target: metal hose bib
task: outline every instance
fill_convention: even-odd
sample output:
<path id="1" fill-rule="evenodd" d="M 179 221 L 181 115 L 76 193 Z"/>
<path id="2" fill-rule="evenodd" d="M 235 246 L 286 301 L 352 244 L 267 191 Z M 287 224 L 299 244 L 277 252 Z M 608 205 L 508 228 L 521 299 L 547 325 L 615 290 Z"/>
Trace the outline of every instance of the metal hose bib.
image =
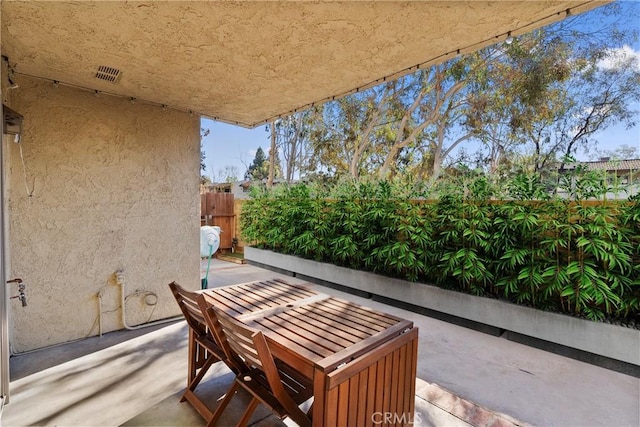
<path id="1" fill-rule="evenodd" d="M 21 278 L 16 278 L 11 280 L 7 281 L 7 284 L 13 283 L 17 283 L 18 285 L 18 295 L 10 297 L 10 299 L 19 299 L 22 305 L 22 307 L 26 307 L 27 305 L 26 295 L 25 293 L 26 285 L 22 280 Z"/>

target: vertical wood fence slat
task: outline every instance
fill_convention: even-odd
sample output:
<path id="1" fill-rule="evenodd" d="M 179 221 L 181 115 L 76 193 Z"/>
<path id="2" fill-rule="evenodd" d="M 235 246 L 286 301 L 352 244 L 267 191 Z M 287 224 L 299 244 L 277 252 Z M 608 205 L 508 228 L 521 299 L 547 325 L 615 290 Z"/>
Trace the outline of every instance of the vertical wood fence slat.
<path id="1" fill-rule="evenodd" d="M 201 195 L 201 225 L 219 226 L 222 231 L 220 238 L 220 249 L 231 249 L 233 238 L 236 237 L 236 216 L 234 210 L 234 195 L 231 193 L 207 193 Z"/>

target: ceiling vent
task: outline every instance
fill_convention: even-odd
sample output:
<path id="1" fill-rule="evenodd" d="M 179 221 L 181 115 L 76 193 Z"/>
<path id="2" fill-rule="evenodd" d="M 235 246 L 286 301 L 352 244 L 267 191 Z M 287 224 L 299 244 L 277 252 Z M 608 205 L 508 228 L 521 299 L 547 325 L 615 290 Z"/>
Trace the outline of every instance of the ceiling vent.
<path id="1" fill-rule="evenodd" d="M 98 69 L 95 76 L 98 79 L 110 82 L 111 83 L 117 83 L 121 75 L 121 71 L 115 68 L 102 65 Z"/>

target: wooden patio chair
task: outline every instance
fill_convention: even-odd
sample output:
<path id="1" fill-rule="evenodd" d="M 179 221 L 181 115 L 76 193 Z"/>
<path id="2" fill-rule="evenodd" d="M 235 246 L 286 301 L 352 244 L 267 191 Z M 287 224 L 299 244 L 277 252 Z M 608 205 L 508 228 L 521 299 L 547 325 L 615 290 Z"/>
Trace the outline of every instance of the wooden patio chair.
<path id="1" fill-rule="evenodd" d="M 207 303 L 205 298 L 202 294 L 197 298 L 209 327 L 217 335 L 228 360 L 232 360 L 239 371 L 233 384 L 222 401 L 216 409 L 212 418 L 207 425 L 214 426 L 237 391 L 242 387 L 252 395 L 252 400 L 236 426 L 245 427 L 259 403 L 263 404 L 281 419 L 288 416 L 300 426 L 311 426 L 311 418 L 299 406 L 313 396 L 312 382 L 294 369 L 279 361 L 274 360 L 267 341 L 261 331 L 248 327 Z"/>
<path id="2" fill-rule="evenodd" d="M 188 401 L 207 422 L 213 417 L 213 413 L 195 393 L 195 389 L 211 366 L 217 362 L 226 360 L 225 354 L 208 328 L 205 320 L 196 300 L 198 293 L 186 290 L 175 282 L 171 282 L 169 286 L 184 316 L 189 327 L 188 350 L 188 364 L 187 387 L 180 401 Z M 235 374 L 238 370 L 233 369 Z"/>

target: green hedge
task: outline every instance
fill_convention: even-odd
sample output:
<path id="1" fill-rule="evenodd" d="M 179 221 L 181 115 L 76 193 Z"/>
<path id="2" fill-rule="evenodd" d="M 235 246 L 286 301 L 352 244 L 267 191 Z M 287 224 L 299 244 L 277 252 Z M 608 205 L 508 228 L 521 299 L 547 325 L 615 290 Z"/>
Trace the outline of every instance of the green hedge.
<path id="1" fill-rule="evenodd" d="M 243 206 L 241 221 L 243 239 L 257 247 L 413 281 L 432 283 L 443 288 L 502 299 L 546 310 L 564 312 L 595 320 L 610 319 L 627 323 L 640 323 L 640 201 L 598 203 L 554 197 L 542 201 L 514 200 L 490 200 L 482 178 L 463 185 L 449 186 L 435 201 L 415 200 L 423 194 L 389 182 L 357 183 L 342 184 L 330 191 L 302 185 L 257 194 Z M 518 183 L 511 182 L 512 188 L 508 196 L 518 195 Z M 524 187 L 533 188 L 530 181 Z"/>

